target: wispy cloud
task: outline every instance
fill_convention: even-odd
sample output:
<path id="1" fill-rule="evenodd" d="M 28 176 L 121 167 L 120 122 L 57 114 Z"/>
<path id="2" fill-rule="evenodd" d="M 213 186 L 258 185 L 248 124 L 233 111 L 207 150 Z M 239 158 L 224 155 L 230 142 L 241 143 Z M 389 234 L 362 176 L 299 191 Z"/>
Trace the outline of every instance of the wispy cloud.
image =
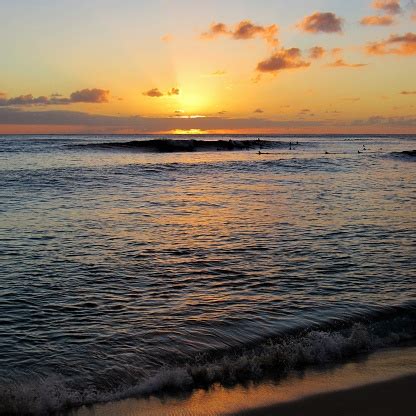
<path id="1" fill-rule="evenodd" d="M 323 47 L 317 46 L 315 46 L 309 50 L 309 58 L 312 59 L 319 59 L 323 57 L 325 55 L 326 51 Z"/>
<path id="2" fill-rule="evenodd" d="M 165 94 L 158 89 L 160 88 L 153 88 L 147 91 L 143 92 L 143 95 L 149 97 L 154 98 L 158 98 L 166 96 L 173 96 L 181 94 L 179 89 L 174 87 L 175 88 L 172 88 Z"/>
<path id="3" fill-rule="evenodd" d="M 228 73 L 224 70 L 216 70 L 218 71 L 214 71 L 214 72 L 210 74 L 213 76 L 223 76 L 227 74 Z"/>
<path id="4" fill-rule="evenodd" d="M 416 95 L 416 91 L 401 91 L 400 94 L 403 95 Z"/>
<path id="5" fill-rule="evenodd" d="M 302 21 L 298 23 L 297 27 L 303 31 L 314 34 L 321 33 L 342 33 L 343 19 L 330 12 L 320 13 L 322 12 L 316 12 L 311 15 L 305 17 Z"/>
<path id="6" fill-rule="evenodd" d="M 367 16 L 365 17 L 360 20 L 361 25 L 368 26 L 389 26 L 393 24 L 395 19 L 391 16 Z"/>
<path id="7" fill-rule="evenodd" d="M 161 41 L 168 43 L 173 41 L 174 40 L 174 36 L 171 34 L 166 34 L 161 37 Z"/>
<path id="8" fill-rule="evenodd" d="M 341 58 L 334 61 L 326 65 L 329 67 L 336 68 L 361 68 L 367 66 L 367 64 L 359 63 L 349 63 L 345 62 L 345 60 Z"/>
<path id="9" fill-rule="evenodd" d="M 410 32 L 403 35 L 399 35 L 395 34 L 390 36 L 388 39 L 377 42 L 367 44 L 366 49 L 367 53 L 373 55 L 386 55 L 390 54 L 407 56 L 412 55 L 416 55 L 416 34 Z"/>

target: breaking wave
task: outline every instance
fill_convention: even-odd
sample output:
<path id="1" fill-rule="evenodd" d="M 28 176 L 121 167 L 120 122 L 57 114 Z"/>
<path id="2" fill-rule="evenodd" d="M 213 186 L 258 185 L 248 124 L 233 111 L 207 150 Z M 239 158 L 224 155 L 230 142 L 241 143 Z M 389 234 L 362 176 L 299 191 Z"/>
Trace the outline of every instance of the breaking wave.
<path id="1" fill-rule="evenodd" d="M 401 158 L 407 160 L 416 160 L 416 150 L 407 150 L 409 151 L 394 152 L 390 154 L 394 157 L 396 157 Z"/>
<path id="2" fill-rule="evenodd" d="M 76 147 L 83 147 L 103 149 L 130 150 L 165 153 L 174 152 L 219 151 L 260 150 L 278 148 L 287 148 L 288 144 L 280 141 L 270 140 L 252 139 L 238 140 L 234 139 L 224 140 L 208 140 L 186 139 L 153 139 L 149 140 L 136 140 L 125 142 L 110 142 L 81 144 Z"/>
<path id="3" fill-rule="evenodd" d="M 105 402 L 127 398 L 170 393 L 189 392 L 197 388 L 207 388 L 215 383 L 230 386 L 244 382 L 283 377 L 291 370 L 302 369 L 312 365 L 329 365 L 342 362 L 355 355 L 370 352 L 376 349 L 398 345 L 403 342 L 416 339 L 416 303 L 402 307 L 391 308 L 370 316 L 358 318 L 349 322 L 339 322 L 320 327 L 299 330 L 273 337 L 259 343 L 225 351 L 215 351 L 193 357 L 190 361 L 162 368 L 135 383 L 111 387 L 111 379 L 101 385 L 90 380 L 67 380 L 62 376 L 56 375 L 42 376 L 27 376 L 26 381 L 17 376 L 12 380 L 0 380 L 0 414 L 15 415 L 30 415 L 51 414 L 84 405 Z"/>

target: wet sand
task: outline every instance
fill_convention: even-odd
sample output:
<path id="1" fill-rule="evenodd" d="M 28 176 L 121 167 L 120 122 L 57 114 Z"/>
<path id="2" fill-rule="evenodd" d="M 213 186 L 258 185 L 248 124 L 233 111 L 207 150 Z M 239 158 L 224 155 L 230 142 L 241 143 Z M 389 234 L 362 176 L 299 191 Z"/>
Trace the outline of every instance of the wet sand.
<path id="1" fill-rule="evenodd" d="M 235 413 L 234 416 L 297 416 L 301 415 L 322 416 L 378 416 L 407 415 L 414 414 L 415 410 L 416 375 L 413 375 L 393 380 L 364 386 L 348 390 L 322 394 L 317 395 L 288 403 L 271 406 Z"/>
<path id="2" fill-rule="evenodd" d="M 394 415 L 400 416 L 410 414 L 414 402 L 413 393 L 416 389 L 416 346 L 409 346 L 401 348 L 381 350 L 368 356 L 360 356 L 349 362 L 342 365 L 308 369 L 307 371 L 291 374 L 286 378 L 276 382 L 250 383 L 246 385 L 239 385 L 229 388 L 217 385 L 208 390 L 197 390 L 189 395 L 185 394 L 181 397 L 167 397 L 132 398 L 110 403 L 86 406 L 67 414 L 73 416 L 216 416 L 227 415 L 256 416 L 269 415 L 288 416 L 292 415 L 301 416 L 308 415 L 331 416 L 346 415 L 350 416 L 373 415 L 381 416 Z"/>

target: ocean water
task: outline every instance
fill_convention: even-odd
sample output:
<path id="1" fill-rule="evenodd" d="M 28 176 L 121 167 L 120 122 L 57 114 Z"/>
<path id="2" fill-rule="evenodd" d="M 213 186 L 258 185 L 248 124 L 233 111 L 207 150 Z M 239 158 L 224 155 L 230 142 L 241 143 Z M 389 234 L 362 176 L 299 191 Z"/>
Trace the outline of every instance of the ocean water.
<path id="1" fill-rule="evenodd" d="M 416 200 L 416 157 L 401 152 L 416 149 L 416 136 L 282 136 L 262 138 L 257 149 L 256 137 L 197 137 L 205 141 L 254 140 L 249 150 L 226 151 L 217 143 L 208 146 L 195 142 L 191 153 L 183 150 L 183 139 L 172 138 L 168 149 L 122 144 L 154 138 L 139 136 L 0 136 L 0 414 L 38 414 L 51 413 L 87 404 L 149 394 L 190 390 L 218 383 L 225 385 L 282 376 L 290 369 L 341 361 L 355 354 L 416 340 Z"/>

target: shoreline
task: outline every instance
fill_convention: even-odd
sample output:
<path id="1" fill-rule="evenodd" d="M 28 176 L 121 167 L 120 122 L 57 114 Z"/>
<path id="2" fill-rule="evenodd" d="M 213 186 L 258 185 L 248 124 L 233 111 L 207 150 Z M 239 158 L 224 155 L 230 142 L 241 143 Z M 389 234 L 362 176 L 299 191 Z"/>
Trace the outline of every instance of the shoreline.
<path id="1" fill-rule="evenodd" d="M 350 389 L 318 394 L 291 402 L 243 411 L 230 414 L 230 416 L 289 416 L 308 415 L 331 416 L 335 415 L 340 416 L 390 416 L 396 414 L 400 415 L 411 414 L 414 412 L 414 398 L 411 393 L 416 391 L 416 374 L 385 381 L 366 385 Z"/>
<path id="2" fill-rule="evenodd" d="M 369 355 L 360 355 L 346 363 L 335 366 L 316 366 L 304 371 L 293 372 L 283 379 L 276 381 L 265 381 L 258 383 L 249 383 L 228 388 L 217 384 L 208 390 L 196 390 L 191 393 L 180 396 L 170 396 L 142 398 L 131 398 L 123 400 L 83 407 L 65 414 L 69 416 L 162 416 L 220 416 L 227 415 L 231 416 L 308 415 L 340 415 L 351 416 L 372 415 L 383 416 L 392 415 L 391 408 L 398 401 L 407 409 L 411 403 L 410 391 L 415 390 L 416 384 L 416 346 L 412 345 L 398 348 L 380 350 Z M 382 408 L 389 409 L 390 413 L 380 413 L 377 399 L 382 395 Z M 374 409 L 374 413 L 370 413 L 369 408 Z M 338 404 L 346 405 L 339 409 Z"/>

